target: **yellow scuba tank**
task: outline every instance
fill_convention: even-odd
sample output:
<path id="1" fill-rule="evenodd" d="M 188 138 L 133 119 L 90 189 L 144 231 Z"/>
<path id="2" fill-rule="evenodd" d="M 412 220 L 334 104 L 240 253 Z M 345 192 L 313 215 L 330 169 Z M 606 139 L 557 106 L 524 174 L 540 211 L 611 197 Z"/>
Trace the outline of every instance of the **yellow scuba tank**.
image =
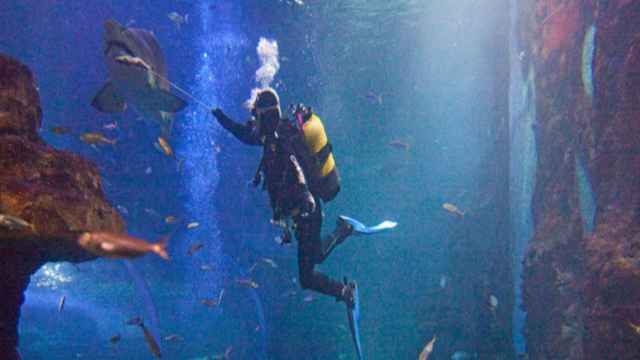
<path id="1" fill-rule="evenodd" d="M 324 201 L 327 202 L 335 198 L 340 189 L 340 180 L 332 150 L 331 144 L 328 139 L 321 119 L 309 109 L 299 104 L 294 111 L 294 116 L 300 135 L 300 141 L 293 142 L 297 157 L 299 157 L 305 174 L 310 191 Z"/>

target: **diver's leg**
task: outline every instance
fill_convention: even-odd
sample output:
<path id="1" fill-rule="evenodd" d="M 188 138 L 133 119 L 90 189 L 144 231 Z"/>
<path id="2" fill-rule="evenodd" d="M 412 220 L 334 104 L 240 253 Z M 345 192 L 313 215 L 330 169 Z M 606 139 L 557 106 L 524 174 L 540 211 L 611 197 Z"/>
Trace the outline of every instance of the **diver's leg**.
<path id="1" fill-rule="evenodd" d="M 320 237 L 321 219 L 320 210 L 306 218 L 296 217 L 296 237 L 298 240 L 298 259 L 300 284 L 303 289 L 310 289 L 340 299 L 343 293 L 344 284 L 333 279 L 315 270 L 316 261 L 321 255 Z"/>
<path id="2" fill-rule="evenodd" d="M 338 218 L 336 227 L 333 232 L 329 234 L 322 239 L 320 244 L 321 248 L 320 256 L 317 260 L 318 263 L 322 263 L 331 253 L 337 246 L 343 242 L 347 237 L 353 233 L 353 227 L 341 218 Z"/>

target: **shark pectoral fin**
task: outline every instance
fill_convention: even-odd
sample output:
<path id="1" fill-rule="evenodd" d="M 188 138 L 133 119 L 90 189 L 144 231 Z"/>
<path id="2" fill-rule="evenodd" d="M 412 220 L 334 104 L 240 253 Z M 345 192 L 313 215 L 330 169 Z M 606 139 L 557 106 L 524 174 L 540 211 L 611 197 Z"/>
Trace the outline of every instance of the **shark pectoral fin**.
<path id="1" fill-rule="evenodd" d="M 123 112 L 126 108 L 126 103 L 124 99 L 116 93 L 115 87 L 111 82 L 107 82 L 101 89 L 94 98 L 91 105 L 99 111 L 101 112 L 110 113 Z"/>
<path id="2" fill-rule="evenodd" d="M 171 113 L 175 113 L 185 108 L 187 103 L 179 97 L 173 94 L 168 91 L 161 89 L 156 89 L 148 94 L 149 98 L 149 108 L 165 112 Z"/>

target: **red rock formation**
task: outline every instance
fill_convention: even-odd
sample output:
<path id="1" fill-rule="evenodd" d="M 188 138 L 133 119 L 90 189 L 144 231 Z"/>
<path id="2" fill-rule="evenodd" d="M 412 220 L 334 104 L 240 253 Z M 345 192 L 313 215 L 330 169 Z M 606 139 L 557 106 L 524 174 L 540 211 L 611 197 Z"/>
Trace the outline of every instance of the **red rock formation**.
<path id="1" fill-rule="evenodd" d="M 24 300 L 23 293 L 28 284 L 30 275 L 47 261 L 81 261 L 94 258 L 74 244 L 57 235 L 83 231 L 108 231 L 120 233 L 124 230 L 124 224 L 119 215 L 104 198 L 97 169 L 87 161 L 69 152 L 55 150 L 42 141 L 37 132 L 41 119 L 39 96 L 33 77 L 28 68 L 14 60 L 0 54 L 0 213 L 19 217 L 31 223 L 38 235 L 33 235 L 32 230 L 19 231 L 0 227 L 0 329 L 0 359 L 16 359 L 17 327 L 20 306 Z"/>
<path id="2" fill-rule="evenodd" d="M 531 0 L 535 11 L 521 33 L 526 39 L 536 73 L 536 109 L 537 113 L 536 142 L 538 153 L 537 173 L 533 204 L 535 231 L 525 262 L 524 285 L 524 303 L 527 314 L 526 332 L 530 357 L 534 359 L 640 359 L 640 336 L 629 324 L 640 324 L 640 251 L 640 97 L 640 13 L 640 1 L 623 0 L 603 2 L 566 0 L 562 1 Z M 596 202 L 594 234 L 583 234 L 576 179 L 576 156 L 584 159 Z M 595 58 L 592 64 L 594 91 L 593 101 L 585 92 L 581 74 L 583 64 L 582 45 L 587 30 L 594 23 L 596 27 Z M 561 6 L 572 11 L 551 11 Z"/>
<path id="3" fill-rule="evenodd" d="M 640 1 L 610 1 L 597 9 L 596 24 L 598 31 L 596 37 L 597 48 L 594 63 L 595 99 L 593 115 L 589 125 L 589 139 L 593 145 L 589 150 L 588 165 L 594 191 L 597 195 L 595 226 L 593 234 L 585 237 L 587 252 L 586 262 L 588 273 L 585 289 L 586 330 L 589 341 L 585 342 L 585 352 L 593 359 L 640 359 L 640 334 L 630 326 L 640 324 L 640 222 L 640 23 Z"/>
<path id="4" fill-rule="evenodd" d="M 534 235 L 526 256 L 523 277 L 523 304 L 527 312 L 526 333 L 529 356 L 534 359 L 584 359 L 582 343 L 583 311 L 579 285 L 583 270 L 582 256 L 584 251 L 576 175 L 576 123 L 585 97 L 581 81 L 581 65 L 582 43 L 586 27 L 583 9 L 589 6 L 584 2 L 575 0 L 555 1 L 534 0 L 534 11 L 525 25 L 524 36 L 536 75 L 535 85 L 537 121 L 534 128 L 538 162 L 532 208 L 534 224 Z"/>

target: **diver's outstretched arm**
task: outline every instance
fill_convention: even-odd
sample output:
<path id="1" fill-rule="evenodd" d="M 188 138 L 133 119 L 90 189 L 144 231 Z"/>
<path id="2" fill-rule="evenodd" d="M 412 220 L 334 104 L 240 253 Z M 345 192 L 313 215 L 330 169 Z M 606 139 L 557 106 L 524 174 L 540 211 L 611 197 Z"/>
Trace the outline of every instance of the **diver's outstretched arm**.
<path id="1" fill-rule="evenodd" d="M 217 108 L 213 110 L 212 109 L 212 113 L 223 127 L 230 132 L 238 139 L 242 142 L 249 145 L 261 145 L 260 139 L 257 134 L 255 123 L 250 121 L 243 125 L 236 122 L 230 118 L 229 118 L 221 109 Z"/>

